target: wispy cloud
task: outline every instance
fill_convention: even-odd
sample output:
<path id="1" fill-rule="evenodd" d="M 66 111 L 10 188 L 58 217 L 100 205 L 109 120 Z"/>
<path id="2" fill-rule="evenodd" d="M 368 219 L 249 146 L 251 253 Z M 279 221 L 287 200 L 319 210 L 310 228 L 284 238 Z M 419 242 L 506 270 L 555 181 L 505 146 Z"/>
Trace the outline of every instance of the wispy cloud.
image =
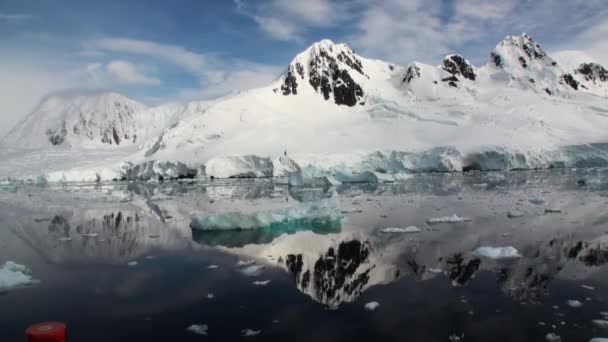
<path id="1" fill-rule="evenodd" d="M 161 81 L 159 78 L 147 75 L 145 73 L 141 68 L 128 61 L 122 60 L 112 60 L 106 64 L 98 63 L 91 63 L 85 66 L 85 71 L 93 80 L 99 84 L 105 85 L 115 83 L 134 85 L 160 85 Z"/>
<path id="2" fill-rule="evenodd" d="M 317 27 L 330 27 L 339 25 L 351 16 L 351 7 L 349 3 L 329 0 L 311 0 L 303 1 L 281 0 L 255 1 L 235 0 L 235 4 L 238 11 L 243 15 L 251 17 L 258 25 L 260 29 L 272 38 L 287 41 L 299 41 L 303 40 L 305 34 L 309 29 Z"/>
<path id="3" fill-rule="evenodd" d="M 4 22 L 7 23 L 12 23 L 19 22 L 33 18 L 31 17 L 33 16 L 27 14 L 11 13 L 13 14 L 4 13 L 0 13 L 0 23 Z"/>
<path id="4" fill-rule="evenodd" d="M 188 70 L 195 72 L 202 70 L 205 65 L 206 57 L 202 54 L 190 51 L 184 47 L 175 45 L 158 43 L 152 41 L 131 39 L 127 38 L 104 38 L 95 40 L 84 42 L 85 51 L 94 51 L 98 50 L 115 52 L 119 52 L 142 55 L 155 57 L 182 67 Z"/>

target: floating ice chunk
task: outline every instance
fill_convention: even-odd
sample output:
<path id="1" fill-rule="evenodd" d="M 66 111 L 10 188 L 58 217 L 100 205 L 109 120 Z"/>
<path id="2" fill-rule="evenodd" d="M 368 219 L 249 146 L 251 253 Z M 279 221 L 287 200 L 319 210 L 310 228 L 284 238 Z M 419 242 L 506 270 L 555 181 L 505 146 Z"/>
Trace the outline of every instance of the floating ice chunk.
<path id="1" fill-rule="evenodd" d="M 438 268 L 428 268 L 428 272 L 434 274 L 438 274 L 443 273 L 443 270 Z"/>
<path id="2" fill-rule="evenodd" d="M 545 208 L 545 213 L 561 213 L 562 211 L 561 209 L 557 208 Z"/>
<path id="3" fill-rule="evenodd" d="M 241 335 L 244 337 L 250 337 L 258 335 L 261 333 L 261 330 L 244 329 L 241 331 Z"/>
<path id="4" fill-rule="evenodd" d="M 455 223 L 468 221 L 472 221 L 473 220 L 469 218 L 459 217 L 458 215 L 454 214 L 455 215 L 436 218 L 429 218 L 426 222 L 429 224 L 434 224 L 451 223 Z"/>
<path id="5" fill-rule="evenodd" d="M 537 205 L 540 205 L 545 203 L 545 200 L 542 198 L 532 198 L 528 200 L 530 203 Z"/>
<path id="6" fill-rule="evenodd" d="M 265 286 L 271 282 L 270 280 L 267 280 L 263 281 L 255 281 L 254 280 L 253 285 L 258 286 Z"/>
<path id="7" fill-rule="evenodd" d="M 473 255 L 480 257 L 486 257 L 492 259 L 504 259 L 517 258 L 521 257 L 518 250 L 511 246 L 506 247 L 480 247 L 473 251 Z"/>
<path id="8" fill-rule="evenodd" d="M 409 226 L 405 228 L 397 227 L 392 227 L 384 228 L 380 230 L 383 233 L 417 233 L 422 231 L 417 227 L 413 226 Z"/>
<path id="9" fill-rule="evenodd" d="M 547 333 L 545 337 L 546 341 L 553 342 L 561 342 L 561 337 L 555 333 L 551 332 L 552 333 Z"/>
<path id="10" fill-rule="evenodd" d="M 127 265 L 132 267 L 137 265 L 139 263 L 136 261 L 131 261 L 127 263 Z"/>
<path id="11" fill-rule="evenodd" d="M 600 314 L 604 319 L 608 319 L 608 312 L 600 312 Z"/>
<path id="12" fill-rule="evenodd" d="M 464 334 L 460 335 L 455 334 L 451 334 L 448 338 L 449 341 L 452 342 L 459 342 L 463 341 L 464 337 Z"/>
<path id="13" fill-rule="evenodd" d="M 341 214 L 335 202 L 331 201 L 318 201 L 320 202 L 307 203 L 299 206 L 284 208 L 276 210 L 250 213 L 233 212 L 210 214 L 197 214 L 193 215 L 190 226 L 194 229 L 203 230 L 230 230 L 255 229 L 282 226 L 291 226 L 306 227 L 318 225 L 324 223 L 341 222 Z"/>
<path id="14" fill-rule="evenodd" d="M 577 300 L 568 300 L 567 303 L 567 305 L 573 308 L 579 308 L 583 306 L 583 305 L 584 304 Z"/>
<path id="15" fill-rule="evenodd" d="M 507 213 L 507 217 L 510 218 L 518 218 L 524 216 L 524 214 L 522 212 L 518 211 L 510 211 Z"/>
<path id="16" fill-rule="evenodd" d="M 61 237 L 57 239 L 60 241 L 64 241 L 62 242 L 70 241 L 73 239 L 70 237 Z"/>
<path id="17" fill-rule="evenodd" d="M 241 269 L 240 272 L 247 276 L 254 277 L 258 276 L 261 274 L 265 267 L 262 265 L 251 265 Z"/>
<path id="18" fill-rule="evenodd" d="M 592 338 L 592 339 L 588 341 L 591 342 L 608 342 L 608 338 Z"/>
<path id="19" fill-rule="evenodd" d="M 85 233 L 81 235 L 84 237 L 86 237 L 93 238 L 98 236 L 98 233 Z"/>
<path id="20" fill-rule="evenodd" d="M 206 268 L 211 269 L 217 269 L 220 267 L 217 265 L 211 264 L 213 265 L 210 265 Z"/>
<path id="21" fill-rule="evenodd" d="M 595 287 L 587 285 L 581 285 L 582 288 L 592 291 L 595 290 Z"/>
<path id="22" fill-rule="evenodd" d="M 608 329 L 608 320 L 599 319 L 597 320 L 593 320 L 592 323 L 596 326 L 602 329 Z"/>
<path id="23" fill-rule="evenodd" d="M 15 263 L 11 261 L 7 261 L 5 264 L 0 267 L 0 291 L 4 291 L 10 289 L 37 283 L 38 281 L 33 279 L 30 274 L 31 272 L 26 266 Z"/>
<path id="24" fill-rule="evenodd" d="M 208 293 L 207 296 L 208 299 L 214 299 L 215 297 L 216 296 L 212 293 Z"/>
<path id="25" fill-rule="evenodd" d="M 353 208 L 345 208 L 347 209 L 342 209 L 340 212 L 343 214 L 360 213 L 363 211 L 361 209 Z"/>
<path id="26" fill-rule="evenodd" d="M 364 305 L 364 308 L 369 311 L 375 311 L 380 305 L 379 303 L 374 301 L 375 302 L 370 302 Z"/>
<path id="27" fill-rule="evenodd" d="M 186 328 L 186 330 L 198 335 L 208 335 L 208 326 L 204 324 L 202 325 L 198 324 L 194 324 L 190 326 Z"/>
<path id="28" fill-rule="evenodd" d="M 280 156 L 277 158 L 273 159 L 272 163 L 273 165 L 273 177 L 277 178 L 278 177 L 288 177 L 292 173 L 300 171 L 300 167 L 295 161 L 290 158 L 286 156 Z"/>

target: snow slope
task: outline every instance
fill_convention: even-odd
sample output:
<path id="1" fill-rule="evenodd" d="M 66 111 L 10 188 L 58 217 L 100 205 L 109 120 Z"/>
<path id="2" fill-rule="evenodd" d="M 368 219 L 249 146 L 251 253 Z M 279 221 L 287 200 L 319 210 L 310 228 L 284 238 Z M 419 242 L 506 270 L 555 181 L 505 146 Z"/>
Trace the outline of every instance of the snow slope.
<path id="1" fill-rule="evenodd" d="M 437 66 L 414 62 L 405 68 L 359 56 L 346 45 L 324 40 L 314 44 L 294 58 L 283 75 L 268 86 L 225 97 L 179 115 L 179 120 L 145 143 L 139 152 L 112 162 L 102 162 L 93 167 L 86 165 L 44 173 L 47 180 L 144 179 L 212 176 L 216 178 L 241 177 L 271 177 L 287 161 L 290 171 L 280 173 L 296 184 L 305 184 L 308 180 L 322 178 L 334 183 L 336 174 L 350 174 L 355 181 L 357 174 L 368 171 L 377 179 L 392 180 L 406 171 L 454 171 L 608 165 L 607 131 L 608 127 L 608 102 L 602 93 L 608 86 L 603 77 L 601 66 L 572 70 L 570 64 L 564 68 L 527 35 L 508 37 L 497 45 L 485 65 L 475 67 L 461 55 L 449 55 Z M 138 113 L 155 112 L 150 109 Z"/>

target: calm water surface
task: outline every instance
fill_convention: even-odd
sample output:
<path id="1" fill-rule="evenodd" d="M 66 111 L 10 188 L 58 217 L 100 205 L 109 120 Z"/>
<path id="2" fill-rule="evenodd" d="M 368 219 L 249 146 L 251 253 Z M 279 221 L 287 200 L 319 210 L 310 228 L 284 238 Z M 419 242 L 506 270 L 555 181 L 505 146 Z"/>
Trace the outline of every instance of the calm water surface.
<path id="1" fill-rule="evenodd" d="M 544 341 L 547 333 L 556 333 L 564 341 L 587 341 L 593 337 L 608 337 L 608 331 L 594 324 L 608 309 L 608 171 L 599 169 L 497 173 L 418 175 L 400 183 L 347 185 L 314 189 L 286 188 L 268 180 L 197 183 L 70 185 L 54 187 L 8 186 L 0 187 L 0 265 L 9 259 L 29 267 L 37 284 L 0 293 L 0 341 L 23 341 L 26 326 L 39 321 L 58 320 L 67 323 L 70 341 L 221 341 L 244 340 L 277 341 L 450 341 Z M 473 251 L 482 246 L 516 248 L 522 257 L 499 260 L 476 256 Z M 426 219 L 456 215 L 473 221 L 430 225 Z M 420 227 L 420 233 L 382 233 L 383 227 Z M 186 329 L 193 324 L 208 325 L 207 336 L 198 335 Z M 211 230 L 220 227 L 246 227 L 263 225 L 255 230 Z M 369 301 L 381 304 L 374 312 L 363 308 Z M 508 218 L 508 211 L 521 211 L 522 217 Z M 241 336 L 246 328 L 260 333 L 254 336 Z M 583 306 L 569 307 L 568 300 L 579 300 Z M 548 213 L 545 209 L 560 209 L 561 213 Z"/>

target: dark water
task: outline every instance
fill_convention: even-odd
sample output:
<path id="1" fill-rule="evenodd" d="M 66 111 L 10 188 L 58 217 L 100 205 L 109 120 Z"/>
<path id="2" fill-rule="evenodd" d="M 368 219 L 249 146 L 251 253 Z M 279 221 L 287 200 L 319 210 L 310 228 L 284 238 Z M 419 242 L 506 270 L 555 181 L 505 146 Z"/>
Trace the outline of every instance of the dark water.
<path id="1" fill-rule="evenodd" d="M 0 192 L 0 265 L 9 260 L 28 266 L 38 283 L 0 293 L 0 341 L 24 341 L 24 330 L 32 323 L 51 320 L 66 321 L 70 341 L 220 341 L 245 340 L 282 341 L 457 341 L 522 341 L 544 341 L 546 334 L 554 332 L 564 341 L 587 341 L 594 337 L 608 337 L 608 331 L 591 322 L 608 310 L 608 171 L 599 169 L 500 173 L 419 175 L 400 183 L 346 185 L 323 189 L 303 189 L 275 186 L 270 180 L 196 183 L 78 185 L 47 188 L 28 186 L 2 186 Z M 497 261 L 472 254 L 480 246 L 515 247 L 522 257 Z M 253 230 L 205 231 L 191 228 L 192 216 L 206 218 L 206 225 L 260 226 Z M 429 226 L 427 218 L 456 215 L 473 221 Z M 419 233 L 386 234 L 379 230 L 388 227 L 405 227 L 413 225 L 422 229 Z M 192 324 L 208 325 L 207 337 L 186 330 Z M 365 304 L 374 301 L 381 305 L 373 312 L 364 309 Z M 257 336 L 241 337 L 243 329 L 261 331 Z M 507 212 L 517 210 L 524 217 L 508 219 Z M 574 309 L 566 301 L 579 300 L 583 305 Z M 559 208 L 562 213 L 545 213 L 546 208 Z M 266 285 L 254 285 L 254 281 L 269 281 Z M 252 259 L 256 264 L 236 265 Z M 529 202 L 541 198 L 542 205 Z"/>

